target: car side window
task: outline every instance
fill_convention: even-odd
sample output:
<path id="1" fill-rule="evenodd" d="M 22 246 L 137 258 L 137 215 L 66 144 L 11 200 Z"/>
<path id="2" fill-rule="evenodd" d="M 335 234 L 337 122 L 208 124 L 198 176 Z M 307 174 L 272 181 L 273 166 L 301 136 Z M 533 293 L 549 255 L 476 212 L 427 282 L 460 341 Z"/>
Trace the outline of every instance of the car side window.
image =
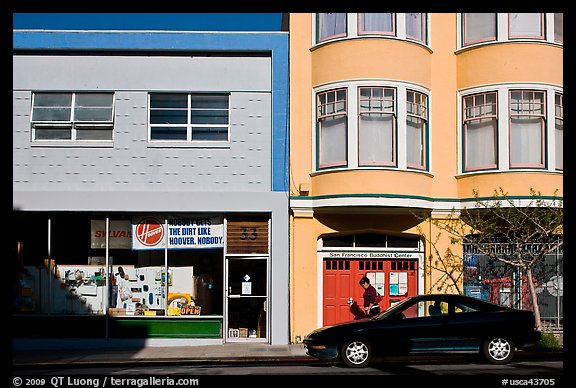
<path id="1" fill-rule="evenodd" d="M 438 316 L 448 314 L 449 306 L 447 302 L 441 301 L 420 301 L 408 307 L 403 311 L 405 318 L 409 319 L 412 318 L 417 318 L 433 316 Z"/>

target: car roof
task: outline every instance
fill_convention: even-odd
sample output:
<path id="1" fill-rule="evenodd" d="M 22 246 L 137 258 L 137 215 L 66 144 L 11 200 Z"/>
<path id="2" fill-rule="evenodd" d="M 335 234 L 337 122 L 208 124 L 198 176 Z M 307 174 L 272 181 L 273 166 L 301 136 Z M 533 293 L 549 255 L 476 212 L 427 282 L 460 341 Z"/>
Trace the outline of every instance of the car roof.
<path id="1" fill-rule="evenodd" d="M 500 305 L 484 300 L 474 297 L 465 295 L 457 294 L 449 294 L 433 293 L 431 294 L 422 294 L 411 297 L 411 299 L 420 300 L 435 300 L 442 299 L 448 301 L 461 301 L 468 302 L 473 304 L 480 305 L 493 309 L 506 310 L 510 308 Z"/>

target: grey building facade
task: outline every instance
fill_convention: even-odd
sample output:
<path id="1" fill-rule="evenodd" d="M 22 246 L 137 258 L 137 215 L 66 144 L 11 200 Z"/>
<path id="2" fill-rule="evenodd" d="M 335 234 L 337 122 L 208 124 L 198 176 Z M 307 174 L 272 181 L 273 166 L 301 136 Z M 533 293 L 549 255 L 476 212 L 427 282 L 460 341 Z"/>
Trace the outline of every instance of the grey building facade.
<path id="1" fill-rule="evenodd" d="M 283 33 L 200 33 L 45 31 L 14 31 L 13 87 L 13 206 L 16 223 L 16 259 L 20 269 L 15 278 L 14 314 L 23 330 L 50 319 L 90 328 L 90 333 L 77 336 L 152 338 L 172 338 L 220 342 L 251 341 L 279 344 L 288 343 L 289 277 L 287 166 L 287 35 Z"/>

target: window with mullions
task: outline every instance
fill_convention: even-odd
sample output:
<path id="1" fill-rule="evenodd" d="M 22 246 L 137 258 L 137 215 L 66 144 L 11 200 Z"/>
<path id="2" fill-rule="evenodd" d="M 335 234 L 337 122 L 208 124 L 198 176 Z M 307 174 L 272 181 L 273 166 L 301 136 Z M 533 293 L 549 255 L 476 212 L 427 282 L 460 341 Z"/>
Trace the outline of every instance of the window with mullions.
<path id="1" fill-rule="evenodd" d="M 464 136 L 465 171 L 493 168 L 497 168 L 497 132 L 498 124 L 497 101 L 497 92 L 487 92 L 463 97 Z"/>
<path id="2" fill-rule="evenodd" d="M 428 109 L 428 98 L 425 94 L 410 90 L 407 90 L 407 116 L 406 120 L 407 158 L 407 166 L 413 168 L 427 170 L 427 156 L 426 152 L 427 148 Z"/>
<path id="3" fill-rule="evenodd" d="M 509 38 L 515 38 L 544 39 L 544 13 L 509 13 Z"/>
<path id="4" fill-rule="evenodd" d="M 542 91 L 522 90 L 510 90 L 510 127 L 509 131 L 510 141 L 510 167 L 544 167 L 544 151 L 546 104 L 546 93 Z"/>
<path id="5" fill-rule="evenodd" d="M 563 169 L 563 95 L 559 93 L 555 93 L 555 139 L 556 169 Z"/>
<path id="6" fill-rule="evenodd" d="M 338 89 L 317 94 L 317 114 L 319 145 L 319 167 L 322 168 L 340 166 L 345 166 L 347 163 L 347 93 L 346 89 Z"/>
<path id="7" fill-rule="evenodd" d="M 396 165 L 396 90 L 392 88 L 380 87 L 359 87 L 359 120 L 358 129 L 359 165 Z"/>
<path id="8" fill-rule="evenodd" d="M 317 37 L 317 42 L 320 42 L 342 36 L 346 36 L 347 32 L 347 13 L 318 13 L 317 16 L 317 24 L 318 28 Z"/>
<path id="9" fill-rule="evenodd" d="M 229 94 L 179 94 L 155 93 L 150 95 L 149 111 L 150 141 L 229 141 Z"/>
<path id="10" fill-rule="evenodd" d="M 464 45 L 468 45 L 481 42 L 496 40 L 497 13 L 466 13 L 463 15 L 464 19 Z"/>
<path id="11" fill-rule="evenodd" d="M 114 93 L 69 93 L 51 92 L 49 93 L 34 93 L 33 99 L 31 120 L 34 140 L 113 140 L 113 109 Z"/>
<path id="12" fill-rule="evenodd" d="M 371 34 L 392 35 L 396 35 L 395 13 L 358 13 L 358 34 Z"/>

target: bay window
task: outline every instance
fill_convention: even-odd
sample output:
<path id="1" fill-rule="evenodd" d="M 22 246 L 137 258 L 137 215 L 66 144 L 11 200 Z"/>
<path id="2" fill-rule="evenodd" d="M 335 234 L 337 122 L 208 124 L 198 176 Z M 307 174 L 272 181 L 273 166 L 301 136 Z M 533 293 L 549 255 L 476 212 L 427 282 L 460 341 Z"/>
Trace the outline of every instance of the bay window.
<path id="1" fill-rule="evenodd" d="M 391 88 L 377 87 L 361 87 L 359 90 L 359 121 L 358 125 L 359 165 L 395 165 L 396 161 L 396 111 L 395 107 L 396 93 L 395 89 Z"/>
<path id="2" fill-rule="evenodd" d="M 359 34 L 376 34 L 395 35 L 396 31 L 395 20 L 395 13 L 358 13 L 358 22 Z"/>
<path id="3" fill-rule="evenodd" d="M 317 94 L 317 114 L 319 145 L 319 168 L 338 166 L 345 166 L 347 163 L 347 93 L 346 89 L 338 89 Z"/>
<path id="4" fill-rule="evenodd" d="M 406 33 L 406 38 L 411 39 L 418 41 L 422 43 L 427 44 L 427 26 L 426 22 L 427 18 L 427 13 L 405 13 Z"/>
<path id="5" fill-rule="evenodd" d="M 556 168 L 561 170 L 563 167 L 563 95 L 559 93 L 555 93 L 555 142 Z"/>
<path id="6" fill-rule="evenodd" d="M 480 42 L 496 40 L 496 32 L 497 20 L 496 13 L 464 13 L 464 45 L 467 45 Z"/>
<path id="7" fill-rule="evenodd" d="M 544 161 L 546 99 L 546 93 L 541 91 L 523 90 L 510 90 L 510 127 L 509 131 L 510 143 L 510 167 L 536 167 L 543 168 L 545 163 Z"/>
<path id="8" fill-rule="evenodd" d="M 406 127 L 407 161 L 407 167 L 412 168 L 427 170 L 427 138 L 428 116 L 428 99 L 426 95 L 417 91 L 407 90 L 407 99 L 406 104 L 407 110 Z"/>
<path id="9" fill-rule="evenodd" d="M 544 14 L 540 13 L 509 13 L 509 38 L 521 38 L 544 39 Z"/>
<path id="10" fill-rule="evenodd" d="M 476 94 L 464 97 L 463 106 L 464 142 L 464 170 L 468 171 L 480 169 L 497 168 L 497 139 L 498 127 L 497 96 L 497 92 L 489 92 Z"/>
<path id="11" fill-rule="evenodd" d="M 346 35 L 347 31 L 347 13 L 318 13 L 317 16 L 317 41 L 319 42 L 330 39 Z"/>

